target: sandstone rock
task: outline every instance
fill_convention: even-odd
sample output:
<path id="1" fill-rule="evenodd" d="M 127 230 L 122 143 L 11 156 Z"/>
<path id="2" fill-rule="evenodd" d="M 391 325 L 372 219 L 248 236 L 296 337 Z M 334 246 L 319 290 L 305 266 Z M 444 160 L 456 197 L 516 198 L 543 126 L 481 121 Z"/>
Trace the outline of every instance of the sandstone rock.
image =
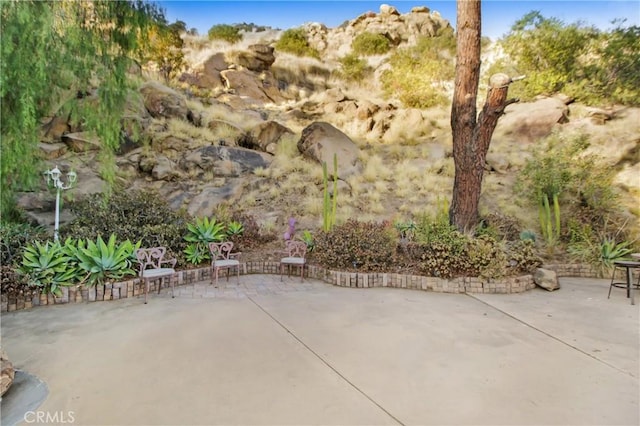
<path id="1" fill-rule="evenodd" d="M 185 97 L 174 90 L 159 83 L 155 82 L 147 82 L 141 86 L 140 91 L 143 97 L 144 105 L 153 118 L 178 118 L 187 121 L 191 121 L 193 117 L 191 112 L 187 107 Z"/>
<path id="2" fill-rule="evenodd" d="M 6 353 L 3 349 L 0 349 L 0 367 L 1 371 L 0 382 L 0 396 L 4 395 L 6 391 L 10 388 L 14 380 L 15 375 L 15 371 L 13 365 L 9 359 Z"/>
<path id="3" fill-rule="evenodd" d="M 101 149 L 101 143 L 96 135 L 88 132 L 79 132 L 77 133 L 71 133 L 67 134 L 62 137 L 63 142 L 68 146 L 71 151 L 76 152 L 97 151 Z"/>
<path id="4" fill-rule="evenodd" d="M 297 144 L 298 149 L 303 155 L 316 161 L 321 164 L 326 161 L 329 173 L 332 173 L 333 167 L 334 155 L 337 155 L 338 165 L 338 177 L 343 180 L 359 172 L 361 168 L 359 160 L 359 148 L 348 136 L 328 123 L 324 122 L 315 122 L 303 129 L 301 137 Z"/>
<path id="5" fill-rule="evenodd" d="M 380 14 L 383 15 L 400 15 L 397 9 L 394 7 L 387 4 L 382 4 L 380 7 Z"/>
<path id="6" fill-rule="evenodd" d="M 219 89 L 225 87 L 220 74 L 221 71 L 226 69 L 230 66 L 226 61 L 224 53 L 220 52 L 208 58 L 202 65 L 200 69 L 198 69 L 193 73 L 184 73 L 179 77 L 179 81 L 184 82 L 202 89 Z"/>
<path id="7" fill-rule="evenodd" d="M 495 134 L 504 134 L 519 142 L 532 142 L 544 137 L 548 136 L 556 125 L 568 122 L 568 108 L 561 100 L 553 98 L 546 98 L 530 103 L 518 103 L 509 105 L 505 110 L 505 114 L 499 119 L 496 129 Z"/>
<path id="8" fill-rule="evenodd" d="M 239 70 L 229 69 L 221 72 L 221 76 L 227 89 L 232 90 L 238 95 L 249 98 L 259 104 L 278 102 L 284 99 L 277 88 L 277 83 L 270 72 L 264 72 L 261 77 L 250 71 L 244 70 Z"/>
<path id="9" fill-rule="evenodd" d="M 502 174 L 507 173 L 511 165 L 508 160 L 504 155 L 497 153 L 489 152 L 486 157 L 485 161 L 486 165 L 485 170 L 491 171 Z"/>
<path id="10" fill-rule="evenodd" d="M 152 177 L 156 180 L 171 180 L 175 179 L 177 174 L 174 170 L 174 166 L 172 161 L 168 158 L 164 156 L 156 156 L 156 162 L 151 171 Z"/>
<path id="11" fill-rule="evenodd" d="M 42 129 L 43 135 L 42 140 L 52 142 L 55 141 L 60 141 L 62 135 L 70 131 L 69 121 L 69 117 L 68 113 L 63 115 L 57 115 L 52 118 L 48 123 L 44 125 Z"/>
<path id="12" fill-rule="evenodd" d="M 241 146 L 251 149 L 257 149 L 271 154 L 275 154 L 276 148 L 278 143 L 285 134 L 294 134 L 290 129 L 274 121 L 269 121 L 258 124 L 249 133 L 246 145 L 241 144 Z"/>
<path id="13" fill-rule="evenodd" d="M 215 212 L 216 208 L 219 203 L 233 199 L 241 194 L 242 186 L 242 179 L 226 179 L 224 184 L 220 186 L 207 186 L 204 188 L 189 201 L 187 211 L 192 215 L 201 217 L 204 216 L 212 216 Z"/>
<path id="14" fill-rule="evenodd" d="M 553 291 L 561 288 L 555 271 L 539 268 L 535 271 L 533 278 L 536 285 L 544 289 L 549 291 Z"/>
<path id="15" fill-rule="evenodd" d="M 274 47 L 263 44 L 255 44 L 248 47 L 249 51 L 238 52 L 235 58 L 237 64 L 253 71 L 259 72 L 268 70 L 275 61 L 274 51 Z"/>
<path id="16" fill-rule="evenodd" d="M 228 147 L 220 146 L 205 146 L 194 151 L 185 156 L 180 162 L 180 168 L 188 174 L 193 170 L 212 171 L 215 176 L 237 177 L 244 174 L 252 173 L 258 167 L 268 167 L 272 160 L 272 156 L 267 154 L 243 148 Z"/>
<path id="17" fill-rule="evenodd" d="M 39 149 L 43 154 L 45 160 L 53 160 L 58 158 L 66 154 L 68 149 L 66 144 L 62 143 L 39 143 Z"/>

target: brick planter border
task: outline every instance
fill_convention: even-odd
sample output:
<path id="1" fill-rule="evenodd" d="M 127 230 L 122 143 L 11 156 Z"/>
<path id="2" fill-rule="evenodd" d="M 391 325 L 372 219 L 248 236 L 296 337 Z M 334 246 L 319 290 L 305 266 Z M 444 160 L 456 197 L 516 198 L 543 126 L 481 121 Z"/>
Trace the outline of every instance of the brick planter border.
<path id="1" fill-rule="evenodd" d="M 306 277 L 323 281 L 336 286 L 358 288 L 369 288 L 378 287 L 401 288 L 447 293 L 496 293 L 505 294 L 520 293 L 536 288 L 532 275 L 527 275 L 497 279 L 483 279 L 476 277 L 463 277 L 447 279 L 406 274 L 386 273 L 361 273 L 336 271 L 308 264 Z M 62 288 L 63 293 L 61 297 L 54 297 L 50 295 L 37 295 L 32 298 L 10 297 L 4 294 L 0 295 L 0 312 L 8 312 L 46 305 L 115 300 L 136 297 L 144 293 L 143 283 L 136 277 L 129 280 L 87 288 L 81 285 Z M 596 277 L 595 271 L 588 265 L 572 264 L 553 264 L 544 266 L 544 268 L 554 270 L 558 276 Z M 176 287 L 210 279 L 210 267 L 177 271 L 172 278 Z M 279 274 L 279 262 L 246 262 L 241 265 L 241 275 L 252 274 Z M 157 286 L 169 287 L 168 281 L 158 279 L 150 282 L 150 292 L 157 291 Z"/>

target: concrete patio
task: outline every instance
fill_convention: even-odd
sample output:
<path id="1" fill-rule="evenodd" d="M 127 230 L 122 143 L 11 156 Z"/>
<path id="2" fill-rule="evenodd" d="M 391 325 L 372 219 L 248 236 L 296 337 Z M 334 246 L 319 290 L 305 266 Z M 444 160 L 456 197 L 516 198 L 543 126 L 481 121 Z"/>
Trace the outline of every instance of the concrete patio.
<path id="1" fill-rule="evenodd" d="M 15 367 L 42 380 L 48 391 L 40 407 L 28 406 L 38 394 L 27 386 L 10 389 L 2 401 L 2 424 L 32 424 L 38 415 L 83 425 L 429 425 L 554 425 L 638 425 L 640 421 L 640 342 L 639 307 L 630 305 L 624 291 L 616 288 L 607 300 L 608 280 L 561 278 L 562 289 L 552 293 L 539 289 L 516 295 L 465 295 L 382 288 L 365 289 L 339 288 L 317 281 L 265 275 L 245 275 L 237 285 L 234 277 L 215 288 L 207 281 L 177 288 L 174 300 L 169 289 L 150 296 L 147 306 L 142 298 L 34 308 L 2 315 L 2 343 Z"/>

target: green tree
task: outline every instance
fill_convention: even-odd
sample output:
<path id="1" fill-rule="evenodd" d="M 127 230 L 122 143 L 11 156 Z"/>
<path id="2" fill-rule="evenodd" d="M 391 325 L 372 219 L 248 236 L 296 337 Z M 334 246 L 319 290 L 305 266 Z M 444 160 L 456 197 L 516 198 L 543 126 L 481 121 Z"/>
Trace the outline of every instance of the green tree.
<path id="1" fill-rule="evenodd" d="M 319 58 L 319 54 L 317 50 L 310 46 L 307 37 L 305 30 L 302 28 L 293 28 L 285 31 L 275 45 L 275 49 L 283 52 L 287 52 L 299 56 L 308 56 L 316 58 Z"/>
<path id="2" fill-rule="evenodd" d="M 32 187 L 41 175 L 40 157 L 38 148 L 40 120 L 64 105 L 75 121 L 83 123 L 84 130 L 95 132 L 103 143 L 99 159 L 103 163 L 102 176 L 108 183 L 113 183 L 115 176 L 113 153 L 120 143 L 120 119 L 128 88 L 126 74 L 131 64 L 131 56 L 139 53 L 138 33 L 154 22 L 164 22 L 164 17 L 156 5 L 141 1 L 58 1 L 13 0 L 0 2 L 0 98 L 0 130 L 2 153 L 0 164 L 2 192 L 0 201 L 3 221 L 13 219 L 15 210 L 14 192 Z M 81 97 L 88 93 L 95 93 L 95 102 L 82 102 Z"/>
<path id="3" fill-rule="evenodd" d="M 232 44 L 239 42 L 243 37 L 238 27 L 226 24 L 220 24 L 214 26 L 210 28 L 208 32 L 208 36 L 209 40 L 222 40 L 228 42 Z"/>
<path id="4" fill-rule="evenodd" d="M 640 104 L 640 42 L 640 26 L 623 27 L 624 21 L 617 21 L 617 26 L 613 30 L 603 32 L 579 23 L 567 24 L 555 18 L 545 18 L 537 11 L 531 11 L 513 25 L 510 31 L 500 42 L 510 59 L 507 63 L 501 63 L 497 66 L 504 70 L 507 65 L 518 73 L 527 75 L 527 79 L 512 93 L 524 99 L 531 99 L 540 94 L 549 95 L 560 91 L 589 104 L 606 102 L 621 103 L 632 105 Z"/>
<path id="5" fill-rule="evenodd" d="M 185 64 L 183 49 L 184 42 L 180 36 L 182 26 L 174 24 L 168 25 L 159 23 L 149 27 L 146 36 L 142 38 L 144 47 L 144 60 L 156 63 L 159 71 L 166 82 L 175 77 Z"/>

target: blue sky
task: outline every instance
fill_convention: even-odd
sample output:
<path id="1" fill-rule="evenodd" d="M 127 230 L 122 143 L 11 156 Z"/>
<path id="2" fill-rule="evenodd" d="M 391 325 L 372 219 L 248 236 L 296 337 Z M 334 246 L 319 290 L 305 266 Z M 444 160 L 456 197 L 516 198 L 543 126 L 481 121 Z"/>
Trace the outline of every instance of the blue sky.
<path id="1" fill-rule="evenodd" d="M 402 13 L 407 13 L 415 6 L 426 6 L 433 11 L 437 11 L 455 27 L 456 11 L 456 0 L 436 1 L 341 1 L 337 0 L 331 1 L 254 1 L 204 0 L 200 1 L 186 0 L 156 1 L 164 9 L 167 22 L 184 21 L 188 28 L 195 27 L 203 36 L 214 24 L 232 24 L 244 22 L 284 29 L 296 27 L 308 22 L 320 22 L 330 27 L 335 27 L 368 11 L 378 12 L 380 5 L 385 3 L 394 6 Z M 515 21 L 531 10 L 538 10 L 546 17 L 555 17 L 567 23 L 582 22 L 604 29 L 611 28 L 610 21 L 617 18 L 627 18 L 626 25 L 640 25 L 640 0 L 628 0 L 606 1 L 602 0 L 582 1 L 558 1 L 484 0 L 482 4 L 482 33 L 494 39 L 506 33 Z"/>

